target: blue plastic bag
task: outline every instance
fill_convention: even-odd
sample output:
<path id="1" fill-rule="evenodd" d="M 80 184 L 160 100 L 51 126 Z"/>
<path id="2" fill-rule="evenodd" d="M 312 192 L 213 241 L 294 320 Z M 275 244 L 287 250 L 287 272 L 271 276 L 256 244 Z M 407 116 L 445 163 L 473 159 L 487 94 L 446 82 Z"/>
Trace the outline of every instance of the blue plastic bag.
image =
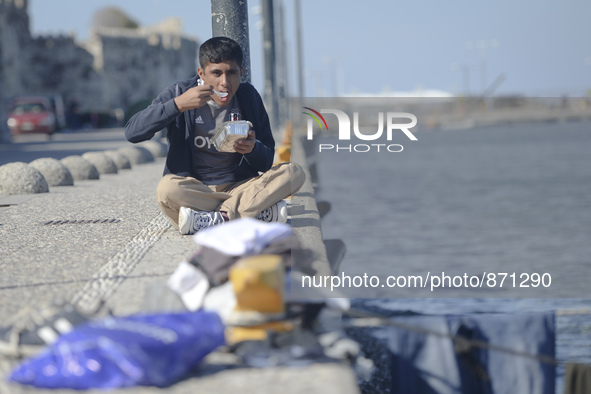
<path id="1" fill-rule="evenodd" d="M 125 387 L 139 385 L 167 386 L 175 382 L 200 362 L 207 354 L 225 343 L 224 336 L 224 327 L 217 313 L 199 311 L 192 313 L 172 313 L 113 317 L 80 325 L 71 332 L 61 337 L 52 345 L 40 354 L 15 368 L 9 377 L 12 381 L 44 388 L 68 388 L 77 389 Z"/>

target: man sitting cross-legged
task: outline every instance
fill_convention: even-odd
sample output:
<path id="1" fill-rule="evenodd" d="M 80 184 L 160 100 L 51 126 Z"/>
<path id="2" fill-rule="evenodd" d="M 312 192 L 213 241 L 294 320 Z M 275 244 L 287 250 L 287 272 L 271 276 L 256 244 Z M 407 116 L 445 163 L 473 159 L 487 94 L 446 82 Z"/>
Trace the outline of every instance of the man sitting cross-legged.
<path id="1" fill-rule="evenodd" d="M 242 217 L 252 217 L 267 221 L 286 221 L 286 205 L 283 199 L 298 191 L 306 178 L 301 167 L 294 163 L 285 163 L 272 167 L 275 143 L 272 134 L 268 116 L 259 93 L 252 85 L 240 82 L 244 70 L 242 66 L 242 51 L 238 43 L 226 37 L 214 37 L 200 45 L 198 75 L 188 80 L 171 85 L 157 96 L 150 106 L 134 115 L 126 125 L 125 134 L 129 141 L 135 143 L 150 139 L 161 129 L 166 128 L 169 148 L 164 175 L 157 187 L 157 199 L 162 211 L 169 217 L 174 227 L 184 234 L 191 234 L 204 228 Z M 217 128 L 229 120 L 248 120 L 253 126 L 247 136 L 233 143 L 235 152 L 221 152 L 216 149 L 211 140 Z"/>

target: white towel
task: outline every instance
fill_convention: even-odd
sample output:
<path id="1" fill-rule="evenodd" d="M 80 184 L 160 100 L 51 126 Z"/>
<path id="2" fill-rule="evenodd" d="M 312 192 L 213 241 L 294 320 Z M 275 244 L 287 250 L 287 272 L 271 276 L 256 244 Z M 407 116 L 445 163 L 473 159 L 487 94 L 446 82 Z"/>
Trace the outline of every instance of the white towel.
<path id="1" fill-rule="evenodd" d="M 254 255 L 259 253 L 268 245 L 272 242 L 279 239 L 291 236 L 291 227 L 286 224 L 275 222 L 270 223 L 261 221 L 251 218 L 244 218 L 235 220 L 197 232 L 193 238 L 197 244 L 215 249 L 227 255 L 234 256 Z"/>
<path id="2" fill-rule="evenodd" d="M 204 273 L 200 270 L 186 261 L 182 261 L 177 268 L 169 278 L 167 284 L 176 294 L 178 294 L 186 308 L 190 311 L 195 311 L 201 308 L 206 294 L 209 289 L 209 283 Z"/>

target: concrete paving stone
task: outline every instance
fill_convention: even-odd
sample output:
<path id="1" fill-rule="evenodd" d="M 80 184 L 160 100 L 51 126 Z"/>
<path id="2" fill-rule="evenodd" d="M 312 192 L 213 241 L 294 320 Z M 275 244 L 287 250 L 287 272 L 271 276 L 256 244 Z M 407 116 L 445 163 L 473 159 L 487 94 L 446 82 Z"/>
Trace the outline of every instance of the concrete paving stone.
<path id="1" fill-rule="evenodd" d="M 106 150 L 108 151 L 104 151 L 104 154 L 111 158 L 119 170 L 127 169 L 131 169 L 132 168 L 131 163 L 127 157 L 120 152 L 113 150 Z"/>
<path id="2" fill-rule="evenodd" d="M 116 165 L 112 159 L 102 152 L 87 152 L 82 155 L 82 157 L 92 163 L 96 168 L 100 174 L 117 174 L 118 170 Z"/>
<path id="3" fill-rule="evenodd" d="M 118 151 L 127 157 L 132 164 L 132 165 L 148 163 L 154 161 L 154 157 L 152 153 L 147 149 L 136 145 L 137 146 L 129 146 L 121 148 Z"/>
<path id="4" fill-rule="evenodd" d="M 72 175 L 75 181 L 82 180 L 96 180 L 100 179 L 99 173 L 96 167 L 92 163 L 80 156 L 74 155 L 61 159 L 61 161 L 68 169 Z"/>
<path id="5" fill-rule="evenodd" d="M 0 194 L 20 194 L 45 193 L 49 191 L 49 187 L 47 182 L 42 173 L 33 167 L 23 162 L 14 162 L 0 166 Z"/>
<path id="6" fill-rule="evenodd" d="M 6 322 L 9 317 L 27 305 L 36 306 L 58 298 L 72 300 L 103 272 L 120 281 L 104 299 L 117 316 L 145 311 L 147 299 L 153 286 L 163 286 L 180 261 L 191 255 L 197 247 L 192 236 L 183 236 L 171 227 L 153 226 L 154 221 L 162 215 L 155 198 L 156 186 L 161 177 L 164 158 L 123 172 L 116 177 L 105 177 L 100 182 L 76 181 L 76 188 L 56 188 L 50 193 L 35 195 L 27 201 L 0 209 L 0 271 L 7 275 L 0 275 L 0 322 Z M 140 394 L 165 392 L 176 394 L 203 392 L 233 393 L 238 391 L 264 393 L 359 393 L 354 371 L 346 364 L 334 363 L 315 364 L 296 368 L 241 368 L 226 357 L 231 355 L 221 351 L 210 354 L 200 366 L 178 383 L 164 389 L 153 387 L 136 387 L 110 391 L 114 393 Z M 318 215 L 313 213 L 315 205 L 309 202 L 313 194 L 307 191 L 296 204 L 302 205 L 304 220 L 293 220 L 292 224 L 298 236 L 321 236 Z M 0 393 L 21 394 L 37 393 L 58 394 L 70 394 L 72 390 L 43 390 L 0 381 Z M 100 224 L 44 224 L 51 221 L 100 219 L 115 218 L 119 222 Z M 0 375 L 5 376 L 17 361 L 0 358 Z M 316 232 L 305 231 L 307 227 L 317 228 Z M 103 393 L 99 389 L 88 393 Z"/>
<path id="7" fill-rule="evenodd" d="M 160 212 L 155 197 L 156 186 L 161 177 L 163 162 L 159 161 L 133 170 L 123 172 L 115 177 L 106 177 L 99 182 L 89 180 L 76 182 L 76 188 L 54 188 L 50 193 L 38 194 L 25 202 L 0 209 L 0 273 L 0 299 L 4 304 L 0 310 L 0 327 L 7 316 L 4 311 L 19 309 L 33 299 L 41 301 L 62 297 L 70 299 L 84 287 L 104 265 L 126 247 Z M 104 223 L 89 223 L 88 220 L 116 219 L 120 221 Z M 69 284 L 67 294 L 58 289 L 57 284 Z M 66 224 L 45 224 L 60 221 L 70 221 Z M 4 291 L 15 291 L 9 297 Z M 73 223 L 74 220 L 87 222 Z"/>
<path id="8" fill-rule="evenodd" d="M 148 140 L 150 141 L 146 141 L 139 144 L 140 147 L 143 147 L 149 150 L 155 158 L 160 157 L 166 157 L 168 152 L 168 145 L 160 141 L 154 140 Z"/>
<path id="9" fill-rule="evenodd" d="M 22 204 L 35 197 L 37 195 L 33 194 L 28 194 L 26 195 L 0 195 L 0 207 L 4 208 L 8 207 L 12 205 L 17 205 Z M 0 224 L 1 226 L 1 221 Z"/>
<path id="10" fill-rule="evenodd" d="M 156 311 L 158 305 L 150 301 L 154 296 L 152 288 L 159 285 L 165 286 L 168 279 L 175 270 L 180 262 L 189 258 L 199 248 L 192 236 L 182 236 L 171 225 L 154 246 L 148 250 L 140 262 L 134 269 L 134 275 L 126 280 L 118 290 L 116 295 L 110 299 L 109 305 L 112 309 L 113 313 L 117 315 L 126 315 L 149 310 Z"/>
<path id="11" fill-rule="evenodd" d="M 262 368 L 237 368 L 232 364 L 232 360 L 226 360 L 227 356 L 214 353 L 209 355 L 202 364 L 192 371 L 181 381 L 169 387 L 164 388 L 150 387 L 134 387 L 108 390 L 109 394 L 153 394 L 166 392 L 172 394 L 219 393 L 246 393 L 269 394 L 283 393 L 296 394 L 360 394 L 355 375 L 349 366 L 344 363 L 318 363 L 306 366 L 292 367 Z M 80 391 L 60 389 L 39 389 L 11 383 L 3 383 L 7 393 L 14 394 L 72 394 Z M 83 393 L 94 394 L 104 394 L 105 390 L 88 390 Z"/>
<path id="12" fill-rule="evenodd" d="M 66 166 L 57 159 L 48 157 L 35 160 L 28 164 L 43 174 L 49 186 L 74 186 L 74 180 L 72 175 Z"/>

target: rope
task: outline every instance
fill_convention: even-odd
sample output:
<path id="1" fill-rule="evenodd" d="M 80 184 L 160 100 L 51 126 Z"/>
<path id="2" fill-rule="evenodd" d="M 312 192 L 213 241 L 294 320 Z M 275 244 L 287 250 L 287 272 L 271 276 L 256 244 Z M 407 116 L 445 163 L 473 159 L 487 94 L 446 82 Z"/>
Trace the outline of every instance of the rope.
<path id="1" fill-rule="evenodd" d="M 557 316 L 563 316 L 578 315 L 582 315 L 591 314 L 591 309 L 578 309 L 576 310 L 557 310 L 556 313 Z"/>
<path id="2" fill-rule="evenodd" d="M 533 354 L 497 345 L 494 345 L 484 341 L 469 339 L 464 337 L 441 332 L 393 320 L 374 314 L 357 310 L 349 310 L 342 313 L 355 318 L 347 323 L 347 327 L 373 327 L 382 325 L 396 327 L 406 330 L 448 339 L 452 341 L 454 345 L 454 349 L 466 349 L 466 347 L 473 347 L 495 351 L 535 360 L 547 364 L 556 366 L 561 365 L 565 365 L 566 363 L 549 356 Z"/>

